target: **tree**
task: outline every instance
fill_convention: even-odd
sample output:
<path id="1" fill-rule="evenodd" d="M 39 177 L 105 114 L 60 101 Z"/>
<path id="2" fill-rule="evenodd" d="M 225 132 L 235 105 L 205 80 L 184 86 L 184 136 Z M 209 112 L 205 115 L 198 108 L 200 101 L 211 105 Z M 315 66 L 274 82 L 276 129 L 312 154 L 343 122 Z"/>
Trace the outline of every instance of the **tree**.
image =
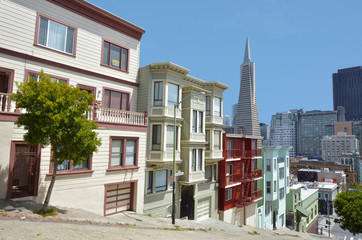
<path id="1" fill-rule="evenodd" d="M 335 210 L 340 219 L 335 220 L 336 222 L 341 223 L 341 228 L 350 232 L 354 235 L 362 232 L 362 188 L 355 184 L 354 188 L 350 188 L 348 191 L 344 191 L 338 194 L 335 200 L 334 199 L 334 204 Z"/>
<path id="2" fill-rule="evenodd" d="M 18 92 L 11 95 L 11 99 L 16 101 L 16 107 L 27 111 L 20 115 L 16 123 L 19 127 L 23 126 L 27 131 L 24 136 L 24 140 L 31 146 L 37 146 L 39 145 L 43 148 L 50 145 L 53 153 L 51 161 L 53 166 L 51 181 L 41 210 L 46 211 L 49 203 L 56 177 L 58 164 L 62 163 L 66 160 L 73 160 L 74 165 L 82 163 L 97 150 L 101 143 L 97 133 L 92 130 L 99 126 L 93 121 L 87 121 L 85 112 L 90 111 L 89 105 L 93 103 L 94 96 L 73 86 L 68 86 L 63 82 L 53 79 L 46 75 L 41 71 L 39 75 L 39 82 L 32 78 L 22 83 L 17 83 Z"/>

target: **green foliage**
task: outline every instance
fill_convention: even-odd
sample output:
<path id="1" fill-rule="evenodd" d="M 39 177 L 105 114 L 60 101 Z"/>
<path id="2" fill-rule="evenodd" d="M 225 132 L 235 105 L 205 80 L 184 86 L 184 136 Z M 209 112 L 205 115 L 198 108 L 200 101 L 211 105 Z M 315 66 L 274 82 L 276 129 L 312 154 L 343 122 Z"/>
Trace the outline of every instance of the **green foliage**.
<path id="1" fill-rule="evenodd" d="M 56 209 L 48 209 L 44 211 L 43 210 L 35 211 L 34 213 L 38 214 L 44 217 L 51 216 L 56 216 L 58 213 Z"/>
<path id="2" fill-rule="evenodd" d="M 355 184 L 353 189 L 349 189 L 349 191 L 344 191 L 338 194 L 335 200 L 334 199 L 334 204 L 335 210 L 340 219 L 335 220 L 336 222 L 341 223 L 341 228 L 350 232 L 355 235 L 362 232 L 362 188 Z"/>
<path id="3" fill-rule="evenodd" d="M 21 114 L 17 121 L 17 126 L 23 126 L 28 131 L 24 136 L 24 140 L 30 145 L 35 146 L 39 144 L 43 147 L 51 144 L 54 155 L 54 159 L 58 159 L 58 164 L 61 164 L 65 159 L 72 160 L 74 165 L 84 162 L 93 152 L 97 151 L 97 147 L 101 144 L 97 134 L 92 130 L 98 127 L 94 121 L 87 121 L 85 112 L 90 111 L 89 105 L 92 104 L 94 96 L 73 86 L 68 86 L 63 82 L 58 82 L 45 75 L 42 70 L 39 76 L 39 81 L 30 78 L 28 82 L 17 84 L 18 92 L 12 95 L 11 98 L 16 101 L 16 107 L 27 110 L 24 114 Z"/>

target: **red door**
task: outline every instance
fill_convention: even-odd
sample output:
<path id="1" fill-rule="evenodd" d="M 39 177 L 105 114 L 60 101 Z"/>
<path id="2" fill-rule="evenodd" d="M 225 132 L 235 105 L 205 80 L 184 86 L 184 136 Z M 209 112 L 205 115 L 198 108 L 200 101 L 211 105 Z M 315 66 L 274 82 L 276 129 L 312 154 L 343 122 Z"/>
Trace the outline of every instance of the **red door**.
<path id="1" fill-rule="evenodd" d="M 37 194 L 39 173 L 40 159 L 40 151 L 39 147 L 29 147 L 26 143 L 22 142 L 12 142 L 11 156 L 10 161 L 10 168 L 8 186 L 8 198 L 16 198 L 30 196 L 36 196 Z"/>

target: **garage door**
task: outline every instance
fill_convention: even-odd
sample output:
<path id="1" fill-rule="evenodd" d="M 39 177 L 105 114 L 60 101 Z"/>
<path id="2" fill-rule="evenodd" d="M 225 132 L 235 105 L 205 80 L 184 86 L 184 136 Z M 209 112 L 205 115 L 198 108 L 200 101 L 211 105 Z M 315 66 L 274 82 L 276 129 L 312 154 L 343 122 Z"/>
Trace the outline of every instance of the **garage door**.
<path id="1" fill-rule="evenodd" d="M 105 186 L 105 201 L 104 214 L 105 216 L 114 214 L 125 211 L 133 210 L 133 201 L 134 187 L 134 183 L 123 183 L 119 184 L 110 184 Z"/>
<path id="2" fill-rule="evenodd" d="M 210 208 L 210 197 L 206 197 L 208 198 L 203 198 L 198 200 L 197 209 L 197 220 L 199 221 L 204 220 L 209 218 Z"/>

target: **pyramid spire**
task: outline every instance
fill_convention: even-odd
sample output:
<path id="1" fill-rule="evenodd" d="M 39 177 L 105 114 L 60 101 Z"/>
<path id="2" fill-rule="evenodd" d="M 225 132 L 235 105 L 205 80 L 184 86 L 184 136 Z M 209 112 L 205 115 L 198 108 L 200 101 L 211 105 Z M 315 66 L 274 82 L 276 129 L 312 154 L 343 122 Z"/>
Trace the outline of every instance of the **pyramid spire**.
<path id="1" fill-rule="evenodd" d="M 245 51 L 244 56 L 244 64 L 247 63 L 251 62 L 250 52 L 249 45 L 248 36 L 246 39 Z"/>

